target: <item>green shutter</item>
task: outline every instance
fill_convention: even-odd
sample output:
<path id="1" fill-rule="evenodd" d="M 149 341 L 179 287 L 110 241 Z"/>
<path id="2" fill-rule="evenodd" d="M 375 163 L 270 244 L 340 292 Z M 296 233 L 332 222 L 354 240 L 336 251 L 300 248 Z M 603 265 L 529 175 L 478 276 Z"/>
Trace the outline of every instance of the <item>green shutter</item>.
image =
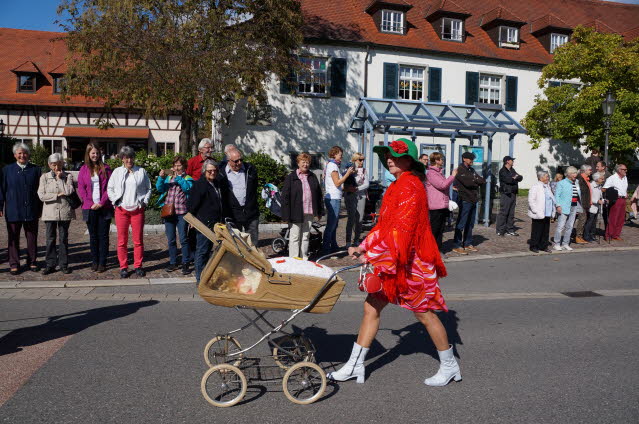
<path id="1" fill-rule="evenodd" d="M 468 105 L 472 105 L 477 102 L 479 102 L 479 72 L 466 72 L 466 99 L 465 103 Z"/>
<path id="2" fill-rule="evenodd" d="M 296 85 L 297 77 L 296 72 L 291 68 L 286 78 L 280 80 L 280 94 L 290 94 L 294 91 L 293 87 Z M 298 60 L 298 56 L 296 54 L 293 59 Z"/>
<path id="3" fill-rule="evenodd" d="M 442 69 L 430 67 L 429 69 L 428 90 L 428 102 L 441 102 L 442 88 Z"/>
<path id="4" fill-rule="evenodd" d="M 550 86 L 548 87 L 557 87 L 561 85 L 561 82 L 555 81 L 549 81 L 548 85 Z"/>
<path id="5" fill-rule="evenodd" d="M 383 88 L 383 97 L 387 99 L 398 99 L 398 85 L 399 69 L 399 65 L 395 63 L 384 63 Z"/>
<path id="6" fill-rule="evenodd" d="M 336 97 L 346 97 L 346 80 L 347 64 L 347 60 L 343 58 L 332 58 L 330 67 L 331 66 L 330 70 L 331 74 L 331 96 Z"/>
<path id="7" fill-rule="evenodd" d="M 517 105 L 518 83 L 518 78 L 513 76 L 506 76 L 506 96 L 505 111 L 517 111 Z"/>

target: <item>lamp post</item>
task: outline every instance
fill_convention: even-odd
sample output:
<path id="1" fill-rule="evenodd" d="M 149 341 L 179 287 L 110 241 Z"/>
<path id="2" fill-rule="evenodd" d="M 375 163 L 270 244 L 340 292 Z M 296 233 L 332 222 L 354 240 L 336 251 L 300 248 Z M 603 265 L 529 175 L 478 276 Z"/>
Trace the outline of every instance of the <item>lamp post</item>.
<path id="1" fill-rule="evenodd" d="M 614 112 L 616 104 L 616 100 L 613 94 L 609 91 L 606 96 L 602 104 L 603 113 L 605 117 L 605 140 L 604 161 L 607 167 L 609 165 L 608 160 L 609 136 L 611 121 L 610 119 Z"/>
<path id="2" fill-rule="evenodd" d="M 3 141 L 4 137 L 4 133 L 6 126 L 6 125 L 2 119 L 0 119 L 0 161 L 1 163 L 4 159 L 4 146 Z"/>

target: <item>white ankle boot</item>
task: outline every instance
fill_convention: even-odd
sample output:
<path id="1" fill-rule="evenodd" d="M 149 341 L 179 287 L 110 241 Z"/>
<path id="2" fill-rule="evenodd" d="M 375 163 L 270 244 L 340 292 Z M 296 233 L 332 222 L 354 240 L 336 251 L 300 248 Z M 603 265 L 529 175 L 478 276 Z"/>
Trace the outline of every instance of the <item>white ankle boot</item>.
<path id="1" fill-rule="evenodd" d="M 452 346 L 449 344 L 449 349 L 444 351 L 437 351 L 440 359 L 440 367 L 437 373 L 424 381 L 425 384 L 431 386 L 446 386 L 452 378 L 455 381 L 461 381 L 462 379 L 459 366 L 454 356 Z"/>
<path id="2" fill-rule="evenodd" d="M 364 383 L 365 379 L 365 370 L 364 361 L 369 349 L 361 346 L 354 342 L 354 344 L 350 359 L 337 371 L 326 374 L 328 379 L 336 381 L 345 381 L 353 378 L 357 378 L 357 383 Z"/>

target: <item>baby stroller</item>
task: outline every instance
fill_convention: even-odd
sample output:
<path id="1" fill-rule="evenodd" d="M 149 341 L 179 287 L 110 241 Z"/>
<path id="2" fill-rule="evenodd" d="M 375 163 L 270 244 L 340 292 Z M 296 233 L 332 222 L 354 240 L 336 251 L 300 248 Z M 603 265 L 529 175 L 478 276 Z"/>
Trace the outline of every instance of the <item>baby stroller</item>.
<path id="1" fill-rule="evenodd" d="M 201 297 L 210 304 L 234 309 L 248 321 L 244 326 L 215 336 L 207 344 L 204 350 L 205 363 L 209 366 L 201 381 L 201 392 L 207 401 L 216 407 L 230 407 L 240 402 L 246 393 L 248 382 L 258 381 L 265 384 L 281 384 L 287 399 L 298 404 L 311 404 L 322 396 L 326 387 L 326 374 L 314 361 L 316 349 L 311 340 L 300 333 L 288 333 L 284 328 L 300 313 L 329 313 L 342 293 L 345 283 L 337 274 L 361 265 L 353 265 L 334 271 L 317 263 L 289 258 L 279 258 L 267 260 L 263 253 L 251 244 L 250 237 L 233 228 L 230 223 L 216 225 L 212 231 L 189 213 L 184 219 L 214 243 L 214 250 L 202 273 L 198 291 Z M 244 347 L 238 338 L 242 331 L 250 327 L 257 329 L 261 337 Z M 267 318 L 267 314 L 276 311 L 290 311 L 288 318 L 271 323 Z M 265 342 L 268 346 L 268 354 L 260 356 L 247 356 L 253 349 Z M 284 266 L 294 260 L 299 267 Z M 275 267 L 282 269 L 286 268 L 287 272 L 278 272 Z"/>
<path id="2" fill-rule="evenodd" d="M 263 187 L 261 194 L 262 198 L 266 201 L 266 205 L 273 214 L 281 218 L 281 195 L 277 187 L 271 183 L 267 183 Z M 309 255 L 313 256 L 320 253 L 322 246 L 322 233 L 321 228 L 323 225 L 317 222 L 312 222 L 309 238 Z M 271 244 L 274 253 L 281 256 L 287 254 L 289 242 L 290 230 L 289 226 L 281 229 L 279 237 L 274 238 Z"/>

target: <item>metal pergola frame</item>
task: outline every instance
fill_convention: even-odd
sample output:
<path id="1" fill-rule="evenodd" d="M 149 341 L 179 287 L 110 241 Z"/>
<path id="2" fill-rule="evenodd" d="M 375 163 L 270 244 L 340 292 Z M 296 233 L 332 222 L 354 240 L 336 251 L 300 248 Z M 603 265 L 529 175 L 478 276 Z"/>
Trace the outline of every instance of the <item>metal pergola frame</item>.
<path id="1" fill-rule="evenodd" d="M 410 136 L 414 142 L 418 136 L 449 137 L 451 144 L 451 151 L 449 159 L 450 173 L 455 167 L 455 139 L 460 138 L 468 138 L 472 147 L 476 139 L 481 147 L 483 137 L 487 137 L 487 167 L 483 170 L 487 186 L 484 205 L 485 227 L 490 225 L 490 213 L 492 176 L 491 172 L 493 136 L 498 133 L 505 133 L 509 135 L 509 155 L 513 157 L 514 139 L 517 134 L 525 134 L 526 130 L 499 105 L 481 104 L 468 105 L 395 99 L 361 98 L 355 113 L 352 117 L 348 131 L 361 135 L 359 151 L 365 152 L 369 158 L 373 158 L 373 147 L 375 143 L 375 133 L 384 133 L 384 144 L 389 145 L 389 134 Z"/>

